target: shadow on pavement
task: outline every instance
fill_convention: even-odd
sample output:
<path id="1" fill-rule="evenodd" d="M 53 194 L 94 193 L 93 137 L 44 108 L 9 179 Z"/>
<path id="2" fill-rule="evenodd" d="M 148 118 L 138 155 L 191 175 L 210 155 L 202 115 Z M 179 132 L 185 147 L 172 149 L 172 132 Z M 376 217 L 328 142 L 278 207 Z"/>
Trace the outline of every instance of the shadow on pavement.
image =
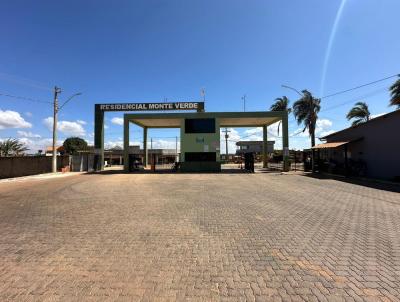
<path id="1" fill-rule="evenodd" d="M 387 191 L 398 193 L 400 193 L 400 184 L 395 183 L 391 182 L 378 180 L 374 179 L 367 179 L 363 178 L 363 179 L 348 177 L 331 175 L 312 173 L 306 173 L 308 174 L 303 174 L 304 176 L 316 179 L 325 180 L 329 180 L 329 179 L 333 180 L 340 181 L 347 183 L 361 186 L 368 187 L 375 189 Z"/>
<path id="2" fill-rule="evenodd" d="M 133 175 L 138 174 L 252 174 L 254 173 L 250 173 L 245 170 L 237 169 L 223 169 L 222 168 L 220 172 L 183 172 L 175 171 L 171 169 L 161 169 L 154 171 L 146 169 L 147 170 L 143 170 L 132 172 L 127 172 L 123 170 L 107 170 L 92 172 L 88 172 L 83 175 L 103 175 L 124 174 L 129 174 Z M 260 172 L 255 172 L 258 173 Z"/>

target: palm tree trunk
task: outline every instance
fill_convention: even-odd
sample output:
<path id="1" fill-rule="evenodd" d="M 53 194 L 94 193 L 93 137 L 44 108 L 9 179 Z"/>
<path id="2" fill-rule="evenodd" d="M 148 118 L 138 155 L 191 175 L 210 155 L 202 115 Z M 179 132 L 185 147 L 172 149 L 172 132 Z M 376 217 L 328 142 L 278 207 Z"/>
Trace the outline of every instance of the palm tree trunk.
<path id="1" fill-rule="evenodd" d="M 311 149 L 311 157 L 312 171 L 314 174 L 315 170 L 315 149 Z M 315 145 L 315 133 L 316 132 L 312 131 L 311 136 L 311 146 L 314 147 Z"/>

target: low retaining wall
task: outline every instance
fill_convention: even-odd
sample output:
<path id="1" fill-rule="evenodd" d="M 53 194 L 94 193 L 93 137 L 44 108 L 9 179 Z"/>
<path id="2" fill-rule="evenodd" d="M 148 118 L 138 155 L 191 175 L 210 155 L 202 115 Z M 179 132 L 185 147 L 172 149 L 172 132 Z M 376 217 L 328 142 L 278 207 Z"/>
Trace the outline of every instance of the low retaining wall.
<path id="1" fill-rule="evenodd" d="M 86 171 L 90 172 L 94 171 L 94 154 L 83 154 L 79 155 L 72 155 L 71 158 L 71 171 L 74 172 L 81 172 Z"/>
<path id="2" fill-rule="evenodd" d="M 33 175 L 52 172 L 52 156 L 26 156 L 24 157 L 0 157 L 0 178 L 8 178 L 24 176 Z M 57 156 L 57 168 L 60 172 L 62 167 L 69 166 L 70 161 L 68 155 L 64 156 Z"/>

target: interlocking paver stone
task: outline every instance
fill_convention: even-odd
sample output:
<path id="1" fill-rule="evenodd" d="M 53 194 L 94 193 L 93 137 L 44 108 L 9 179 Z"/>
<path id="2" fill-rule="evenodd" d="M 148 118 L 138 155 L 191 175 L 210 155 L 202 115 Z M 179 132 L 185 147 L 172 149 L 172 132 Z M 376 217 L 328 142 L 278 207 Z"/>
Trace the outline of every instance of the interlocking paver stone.
<path id="1" fill-rule="evenodd" d="M 353 184 L 337 180 L 317 179 L 299 175 L 263 174 L 98 174 L 73 176 L 64 178 L 5 183 L 0 184 L 0 301 L 400 301 L 400 194 L 393 191 Z"/>

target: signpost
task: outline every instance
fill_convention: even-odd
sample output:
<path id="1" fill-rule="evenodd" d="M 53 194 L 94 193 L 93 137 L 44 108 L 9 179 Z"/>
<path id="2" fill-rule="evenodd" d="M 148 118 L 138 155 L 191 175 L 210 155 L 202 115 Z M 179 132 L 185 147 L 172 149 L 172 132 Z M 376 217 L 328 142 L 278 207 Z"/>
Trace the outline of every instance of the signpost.
<path id="1" fill-rule="evenodd" d="M 191 110 L 195 110 L 198 112 L 204 112 L 204 102 L 177 102 L 163 103 L 157 102 L 155 103 L 117 103 L 95 104 L 95 125 L 94 129 L 95 135 L 94 140 L 95 156 L 94 163 L 96 170 L 102 170 L 104 165 L 104 112 L 111 111 L 113 112 L 118 111 L 172 111 Z"/>

